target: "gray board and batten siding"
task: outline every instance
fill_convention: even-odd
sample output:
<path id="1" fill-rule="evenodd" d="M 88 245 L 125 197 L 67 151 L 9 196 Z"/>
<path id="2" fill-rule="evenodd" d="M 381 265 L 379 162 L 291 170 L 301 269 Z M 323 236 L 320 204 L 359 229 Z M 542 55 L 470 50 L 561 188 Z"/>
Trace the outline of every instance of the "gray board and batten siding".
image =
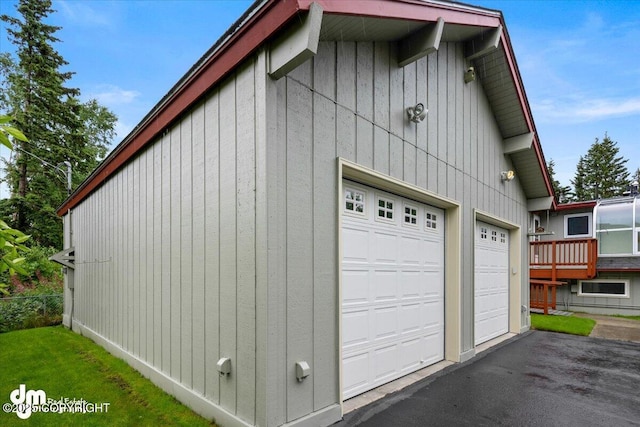
<path id="1" fill-rule="evenodd" d="M 472 261 L 476 209 L 517 225 L 528 223 L 527 200 L 518 182 L 502 183 L 498 172 L 513 168 L 503 151 L 503 139 L 480 82 L 464 83 L 465 62 L 462 43 L 442 43 L 437 52 L 399 69 L 394 44 L 383 42 L 321 42 L 316 56 L 278 81 L 269 78 L 265 50 L 255 54 L 182 116 L 175 124 L 84 200 L 65 219 L 74 231 L 69 243 L 75 246 L 76 265 L 74 285 L 73 326 L 114 350 L 135 359 L 137 366 L 206 414 L 234 423 L 239 419 L 250 425 L 278 425 L 326 410 L 332 418 L 340 406 L 339 301 L 338 158 L 342 158 L 461 203 L 461 258 Z M 461 274 L 461 353 L 474 350 L 473 262 L 463 262 Z M 430 111 L 422 124 L 407 123 L 404 108 L 423 102 Z M 293 365 L 300 360 L 308 361 L 313 373 L 303 382 L 296 381 Z M 222 378 L 214 368 L 219 356 L 232 358 L 232 375 Z M 522 266 L 527 265 L 527 242 L 522 238 Z M 521 301 L 528 301 L 528 287 L 521 286 Z M 527 327 L 525 314 L 520 326 Z"/>

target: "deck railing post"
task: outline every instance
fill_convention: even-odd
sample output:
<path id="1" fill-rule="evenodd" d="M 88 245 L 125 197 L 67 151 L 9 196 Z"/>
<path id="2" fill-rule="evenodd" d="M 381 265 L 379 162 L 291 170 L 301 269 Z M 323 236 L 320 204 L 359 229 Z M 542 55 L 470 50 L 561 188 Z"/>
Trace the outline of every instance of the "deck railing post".
<path id="1" fill-rule="evenodd" d="M 556 281 L 557 280 L 556 261 L 556 241 L 553 241 L 552 244 L 552 281 Z M 545 294 L 546 296 L 546 291 Z M 546 300 L 545 303 L 546 305 Z"/>

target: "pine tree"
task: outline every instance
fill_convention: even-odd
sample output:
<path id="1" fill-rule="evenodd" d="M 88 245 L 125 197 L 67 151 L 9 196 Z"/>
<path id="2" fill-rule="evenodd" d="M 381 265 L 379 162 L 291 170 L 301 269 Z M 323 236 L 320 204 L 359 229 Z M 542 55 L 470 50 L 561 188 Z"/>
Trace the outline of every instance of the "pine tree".
<path id="1" fill-rule="evenodd" d="M 13 156 L 6 165 L 8 183 L 11 189 L 11 198 L 2 207 L 2 213 L 10 219 L 12 226 L 33 235 L 36 242 L 48 246 L 62 247 L 62 224 L 55 211 L 67 196 L 63 162 L 71 162 L 74 183 L 79 183 L 89 174 L 106 154 L 108 144 L 113 136 L 116 117 L 94 101 L 83 103 L 79 101 L 80 91 L 68 85 L 73 73 L 61 69 L 68 64 L 54 48 L 54 44 L 60 41 L 54 34 L 61 28 L 43 22 L 53 11 L 50 0 L 19 0 L 17 5 L 18 17 L 3 15 L 0 18 L 8 24 L 8 39 L 15 47 L 15 58 L 6 53 L 0 56 L 0 72 L 4 78 L 0 100 L 0 109 L 11 116 L 13 121 L 28 137 L 29 141 L 16 141 Z"/>
<path id="2" fill-rule="evenodd" d="M 568 186 L 562 186 L 560 182 L 555 178 L 555 163 L 553 159 L 550 159 L 547 165 L 548 172 L 551 179 L 551 183 L 555 193 L 556 201 L 560 203 L 568 203 L 571 199 L 571 188 Z"/>
<path id="3" fill-rule="evenodd" d="M 606 132 L 603 140 L 596 139 L 585 156 L 581 156 L 577 165 L 575 177 L 572 181 L 574 188 L 574 201 L 582 201 L 611 198 L 622 195 L 629 185 L 629 174 L 625 166 L 628 160 L 619 155 L 619 149 L 616 142 L 610 139 Z"/>

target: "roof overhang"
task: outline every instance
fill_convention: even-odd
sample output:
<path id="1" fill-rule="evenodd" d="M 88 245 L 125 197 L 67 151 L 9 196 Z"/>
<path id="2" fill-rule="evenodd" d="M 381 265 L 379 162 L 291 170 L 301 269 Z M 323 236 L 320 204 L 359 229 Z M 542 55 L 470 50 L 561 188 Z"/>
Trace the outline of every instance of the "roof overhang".
<path id="1" fill-rule="evenodd" d="M 142 121 L 110 154 L 58 210 L 58 215 L 64 215 L 106 181 L 142 149 L 167 130 L 187 110 L 250 55 L 266 43 L 270 44 L 271 66 L 271 77 L 278 78 L 315 54 L 318 40 L 385 41 L 398 43 L 401 64 L 406 65 L 436 50 L 441 42 L 464 42 L 466 62 L 473 66 L 490 104 L 505 143 L 505 155 L 510 156 L 527 199 L 553 198 L 553 192 L 542 151 L 504 21 L 501 12 L 453 2 L 421 0 L 370 0 L 363 2 L 336 0 L 258 0 L 253 5 L 162 99 Z"/>

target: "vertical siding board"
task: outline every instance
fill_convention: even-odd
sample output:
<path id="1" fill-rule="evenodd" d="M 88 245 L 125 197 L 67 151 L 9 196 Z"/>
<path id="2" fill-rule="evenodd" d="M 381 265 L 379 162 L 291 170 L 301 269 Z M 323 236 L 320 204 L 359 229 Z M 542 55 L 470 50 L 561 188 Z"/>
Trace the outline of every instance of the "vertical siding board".
<path id="1" fill-rule="evenodd" d="M 446 162 L 448 158 L 448 133 L 447 110 L 448 99 L 449 95 L 448 90 L 448 74 L 449 70 L 447 62 L 449 47 L 449 43 L 442 43 L 436 54 L 438 62 L 437 77 L 438 86 L 437 89 L 437 113 L 438 122 L 437 126 L 438 130 L 438 148 L 437 155 L 438 159 Z"/>
<path id="2" fill-rule="evenodd" d="M 417 158 L 416 147 L 412 143 L 408 142 L 404 142 L 403 163 L 403 177 L 404 181 L 412 184 L 416 184 L 416 156 Z"/>
<path id="3" fill-rule="evenodd" d="M 269 354 L 271 358 L 267 374 L 269 390 L 276 398 L 271 400 L 267 410 L 267 425 L 281 425 L 287 421 L 287 393 L 288 379 L 286 374 L 288 369 L 287 358 L 287 227 L 287 124 L 287 79 L 282 79 L 269 87 L 268 100 L 274 102 L 277 106 L 275 113 L 275 136 L 269 144 L 273 143 L 273 149 L 267 150 L 267 161 L 270 178 L 268 182 L 268 218 L 269 222 L 268 235 L 269 297 L 268 306 L 271 315 L 267 319 L 269 332 L 272 336 Z"/>
<path id="4" fill-rule="evenodd" d="M 276 120 L 272 100 L 269 89 L 275 87 L 267 77 L 267 54 L 266 50 L 259 53 L 255 62 L 254 73 L 254 79 L 256 111 L 255 125 L 256 139 L 255 143 L 256 219 L 256 235 L 255 240 L 256 262 L 256 348 L 255 425 L 268 425 L 268 412 L 271 408 L 272 402 L 283 399 L 283 395 L 275 396 L 271 394 L 271 384 L 268 377 L 273 350 L 272 341 L 273 335 L 269 333 L 268 320 L 272 315 L 269 309 L 268 300 L 269 287 L 268 276 L 269 271 L 268 256 L 268 232 L 270 225 L 268 221 L 268 161 L 268 146 L 273 152 L 273 147 L 267 145 L 273 135 L 272 131 L 275 127 Z M 324 42 L 323 46 L 334 46 Z M 317 84 L 318 80 L 314 74 L 314 80 Z"/>
<path id="5" fill-rule="evenodd" d="M 416 146 L 416 128 L 418 124 L 408 121 L 405 115 L 406 108 L 417 104 L 416 96 L 416 84 L 417 86 L 416 78 L 417 76 L 416 65 L 415 61 L 403 67 L 404 74 L 403 85 L 403 91 L 402 91 L 404 98 L 403 102 L 398 111 L 402 112 L 402 116 L 404 135 L 404 139 Z"/>
<path id="6" fill-rule="evenodd" d="M 335 335 L 338 328 L 337 311 L 329 308 L 335 306 L 338 300 L 337 289 L 335 285 L 338 268 L 336 260 L 337 248 L 337 227 L 336 218 L 331 212 L 337 212 L 336 199 L 336 182 L 335 119 L 334 103 L 316 95 L 314 101 L 313 148 L 313 208 L 313 219 L 314 229 L 313 240 L 314 269 L 313 322 L 314 339 L 313 354 L 313 370 L 317 373 L 314 378 L 314 410 L 318 410 L 336 402 L 339 396 L 338 377 L 338 350 Z"/>
<path id="7" fill-rule="evenodd" d="M 160 181 L 154 181 L 154 164 L 156 148 L 159 144 L 157 141 L 153 146 L 148 149 L 146 153 L 146 213 L 147 223 L 145 248 L 146 254 L 146 282 L 147 286 L 146 291 L 146 322 L 147 326 L 146 339 L 146 360 L 155 366 L 156 357 L 154 349 L 155 327 L 154 318 L 156 306 L 155 295 L 158 287 L 158 283 L 155 279 L 155 272 L 158 267 L 155 257 L 154 237 L 156 230 L 154 222 L 155 216 L 154 206 L 155 200 L 155 194 L 154 187 L 160 185 Z"/>
<path id="8" fill-rule="evenodd" d="M 357 142 L 356 146 L 357 148 L 356 161 L 361 165 L 371 168 L 373 167 L 373 158 L 374 154 L 373 141 L 373 126 L 371 122 L 359 116 L 356 116 L 356 127 Z"/>
<path id="9" fill-rule="evenodd" d="M 437 192 L 438 186 L 438 165 L 437 158 L 429 153 L 427 159 L 427 189 L 434 192 Z"/>
<path id="10" fill-rule="evenodd" d="M 237 303 L 236 285 L 237 281 L 237 236 L 236 161 L 236 116 L 235 79 L 230 79 L 220 90 L 220 225 L 220 335 L 220 356 L 230 358 L 235 375 L 231 375 L 221 379 L 220 384 L 220 400 L 222 407 L 235 414 L 237 406 L 237 372 L 235 372 L 237 361 L 237 321 L 236 317 Z"/>
<path id="11" fill-rule="evenodd" d="M 139 261 L 138 268 L 140 272 L 139 289 L 139 313 L 138 313 L 140 325 L 139 346 L 139 351 L 140 357 L 144 360 L 148 360 L 147 355 L 147 339 L 148 335 L 147 326 L 147 266 L 151 261 L 147 258 L 148 250 L 146 245 L 147 225 L 147 213 L 146 209 L 148 200 L 146 180 L 147 175 L 146 164 L 148 153 L 147 149 L 139 158 L 139 178 L 138 182 L 139 188 L 139 197 L 138 201 L 139 207 Z"/>
<path id="12" fill-rule="evenodd" d="M 373 115 L 374 83 L 373 76 L 374 62 L 373 53 L 374 51 L 372 42 L 361 42 L 356 44 L 356 99 L 357 107 L 356 109 L 358 116 L 362 117 L 370 122 L 373 120 Z"/>
<path id="13" fill-rule="evenodd" d="M 204 232 L 206 237 L 205 256 L 205 299 L 206 303 L 205 324 L 205 347 L 206 359 L 205 382 L 205 396 L 216 404 L 220 404 L 220 377 L 215 367 L 220 356 L 220 300 L 219 296 L 220 288 L 220 221 L 220 207 L 219 203 L 220 191 L 219 179 L 220 165 L 219 153 L 220 149 L 219 133 L 220 129 L 219 103 L 219 93 L 214 93 L 205 103 L 205 142 L 204 153 L 206 169 L 205 174 L 205 219 Z"/>
<path id="14" fill-rule="evenodd" d="M 339 41 L 336 46 L 337 56 L 336 72 L 337 89 L 336 97 L 338 104 L 344 107 L 352 112 L 356 112 L 356 75 L 354 71 L 356 68 L 356 46 L 354 42 Z"/>
<path id="15" fill-rule="evenodd" d="M 430 112 L 428 113 L 426 118 L 427 126 L 427 152 L 432 156 L 437 157 L 439 144 L 438 141 L 438 117 L 439 113 L 438 94 L 438 60 L 439 56 L 436 52 L 427 56 L 427 105 Z"/>
<path id="16" fill-rule="evenodd" d="M 181 154 L 180 123 L 170 130 L 170 151 L 171 155 L 169 166 L 171 180 L 170 197 L 170 249 L 170 262 L 171 266 L 170 283 L 170 290 L 171 302 L 170 306 L 171 320 L 170 336 L 171 350 L 171 377 L 177 380 L 181 379 L 181 336 L 182 332 L 181 317 L 182 302 L 181 275 L 181 202 L 182 198 L 181 191 Z"/>
<path id="17" fill-rule="evenodd" d="M 171 319 L 172 315 L 171 272 L 172 268 L 171 257 L 171 250 L 172 246 L 171 235 L 171 195 L 172 191 L 171 184 L 171 161 L 172 157 L 171 152 L 171 137 L 169 133 L 163 138 L 162 145 L 162 172 L 161 176 L 162 182 L 161 207 L 162 213 L 161 263 L 162 269 L 161 279 L 162 283 L 162 304 L 161 308 L 162 336 L 162 369 L 167 375 L 171 375 L 171 351 L 172 345 L 171 341 L 172 325 Z"/>
<path id="18" fill-rule="evenodd" d="M 246 67 L 239 72 L 236 83 L 237 113 L 242 119 L 237 121 L 237 145 L 236 149 L 237 167 L 237 264 L 237 394 L 237 415 L 253 425 L 255 419 L 256 355 L 256 311 L 255 279 L 256 275 L 255 228 L 256 212 L 255 197 L 255 93 L 253 67 Z"/>
<path id="19" fill-rule="evenodd" d="M 127 169 L 126 199 L 124 211 L 125 215 L 126 233 L 127 238 L 124 245 L 127 255 L 125 259 L 126 271 L 125 285 L 128 297 L 127 300 L 127 324 L 125 328 L 127 332 L 127 350 L 136 355 L 135 343 L 137 336 L 137 330 L 135 311 L 137 285 L 134 279 L 137 279 L 137 268 L 134 261 L 135 239 L 135 226 L 134 224 L 136 212 L 135 213 L 134 193 L 133 189 L 135 185 L 135 162 L 131 167 Z"/>
<path id="20" fill-rule="evenodd" d="M 390 137 L 390 145 L 389 149 L 390 153 L 390 175 L 395 178 L 399 179 L 403 179 L 404 151 L 404 144 L 402 140 L 393 133 Z"/>
<path id="21" fill-rule="evenodd" d="M 337 125 L 336 123 L 337 140 L 338 156 L 356 162 L 356 117 L 351 109 L 349 110 L 338 104 L 337 109 Z"/>
<path id="22" fill-rule="evenodd" d="M 374 143 L 374 150 L 373 148 L 374 155 L 373 168 L 382 173 L 389 175 L 389 132 L 378 126 L 374 126 L 374 133 L 373 137 Z"/>
<path id="23" fill-rule="evenodd" d="M 194 110 L 192 117 L 192 195 L 193 199 L 192 204 L 193 229 L 192 242 L 192 314 L 193 329 L 192 342 L 192 361 L 193 389 L 201 395 L 205 395 L 205 187 L 205 165 L 204 102 Z M 208 309 L 215 310 L 214 306 Z"/>
<path id="24" fill-rule="evenodd" d="M 313 78 L 315 91 L 332 100 L 336 100 L 336 44 L 333 42 L 320 42 L 318 46 L 318 50 L 313 62 L 314 70 Z"/>
<path id="25" fill-rule="evenodd" d="M 447 136 L 446 140 L 447 148 L 447 156 L 442 159 L 451 165 L 456 165 L 457 144 L 456 123 L 456 105 L 460 102 L 457 91 L 457 85 L 459 74 L 456 68 L 456 44 L 451 43 L 447 45 L 446 68 L 446 77 L 447 85 L 446 89 L 447 97 L 446 107 L 447 117 Z"/>
<path id="26" fill-rule="evenodd" d="M 389 74 L 390 67 L 389 50 L 389 44 L 386 42 L 378 42 L 374 44 L 374 96 L 374 123 L 384 129 L 389 129 L 389 93 L 390 89 Z"/>
<path id="27" fill-rule="evenodd" d="M 427 109 L 429 108 L 427 91 L 428 79 L 427 59 L 426 57 L 416 61 L 416 103 L 422 103 Z M 425 153 L 427 150 L 428 126 L 429 122 L 426 118 L 421 124 L 416 127 L 416 146 Z"/>
<path id="28" fill-rule="evenodd" d="M 287 420 L 292 421 L 313 411 L 313 390 L 315 377 L 311 376 L 306 381 L 299 383 L 295 380 L 294 364 L 299 360 L 313 361 L 313 355 L 313 234 L 313 212 L 312 149 L 311 108 L 311 91 L 289 79 L 287 88 L 287 261 Z"/>
<path id="29" fill-rule="evenodd" d="M 192 368 L 193 346 L 192 337 L 193 329 L 192 318 L 193 314 L 192 285 L 193 254 L 192 250 L 193 238 L 193 201 L 192 162 L 192 122 L 191 115 L 187 114 L 180 123 L 180 152 L 175 162 L 180 162 L 180 187 L 179 191 L 180 197 L 179 206 L 180 242 L 178 246 L 180 250 L 180 293 L 181 297 L 180 322 L 180 344 L 181 348 L 180 355 L 180 380 L 188 388 L 192 388 L 193 382 Z"/>
<path id="30" fill-rule="evenodd" d="M 463 44 L 457 42 L 455 52 L 455 69 L 450 71 L 454 81 L 456 93 L 455 111 L 454 116 L 456 121 L 455 150 L 455 167 L 461 171 L 464 166 L 464 147 L 465 127 L 469 121 L 469 117 L 466 113 L 465 108 L 465 85 L 463 76 L 464 74 L 465 64 L 463 48 Z"/>
<path id="31" fill-rule="evenodd" d="M 154 349 L 154 366 L 155 366 L 166 372 L 165 366 L 163 360 L 163 331 L 165 331 L 163 321 L 163 272 L 165 265 L 162 260 L 163 244 L 163 234 L 167 226 L 163 227 L 163 219 L 162 198 L 164 187 L 164 172 L 162 160 L 162 152 L 164 144 L 164 137 L 157 143 L 153 147 L 154 160 L 153 181 L 155 184 L 153 198 L 153 215 L 154 233 L 153 238 L 154 272 L 153 278 L 154 284 L 154 307 L 153 316 L 154 331 L 153 335 Z"/>
<path id="32" fill-rule="evenodd" d="M 391 48 L 389 60 L 390 64 L 389 73 L 389 105 L 390 111 L 389 116 L 390 126 L 389 126 L 391 133 L 401 138 L 404 136 L 405 116 L 405 110 L 404 89 L 403 85 L 404 79 L 404 69 L 398 67 L 397 60 L 397 53 L 395 48 Z"/>
<path id="33" fill-rule="evenodd" d="M 131 350 L 136 356 L 140 356 L 140 206 L 139 202 L 140 198 L 140 157 L 137 157 L 133 162 L 130 169 L 133 172 L 130 177 L 129 188 L 128 194 L 130 194 L 129 205 L 130 218 L 129 219 L 129 235 L 133 251 L 129 263 L 130 268 L 129 273 L 129 287 L 132 294 L 131 316 L 132 320 L 129 326 L 133 325 Z"/>
<path id="34" fill-rule="evenodd" d="M 416 185 L 424 189 L 428 188 L 427 187 L 427 178 L 428 174 L 427 167 L 427 153 L 421 149 L 417 149 L 416 152 L 417 157 L 416 158 Z"/>

